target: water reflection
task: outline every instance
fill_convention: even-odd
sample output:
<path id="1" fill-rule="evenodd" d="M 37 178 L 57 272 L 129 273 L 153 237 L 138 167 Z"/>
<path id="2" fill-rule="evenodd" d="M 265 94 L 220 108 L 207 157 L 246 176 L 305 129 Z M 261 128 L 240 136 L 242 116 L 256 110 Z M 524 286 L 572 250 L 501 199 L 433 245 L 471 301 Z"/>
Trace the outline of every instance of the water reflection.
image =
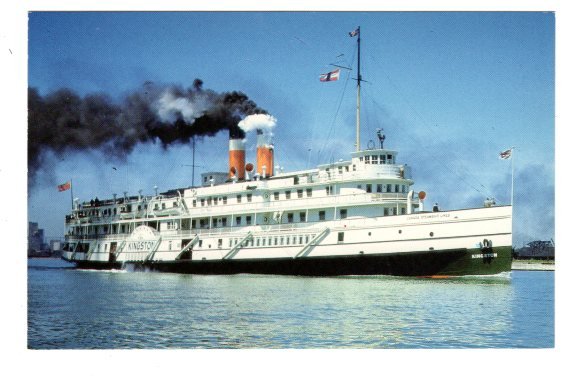
<path id="1" fill-rule="evenodd" d="M 528 330 L 518 329 L 518 290 L 524 292 L 522 279 L 509 276 L 432 279 L 379 276 L 313 278 L 309 277 L 253 275 L 207 276 L 154 273 L 90 273 L 65 269 L 48 274 L 45 270 L 29 270 L 30 345 L 39 348 L 464 348 L 517 346 Z M 52 328 L 48 324 L 60 324 Z"/>

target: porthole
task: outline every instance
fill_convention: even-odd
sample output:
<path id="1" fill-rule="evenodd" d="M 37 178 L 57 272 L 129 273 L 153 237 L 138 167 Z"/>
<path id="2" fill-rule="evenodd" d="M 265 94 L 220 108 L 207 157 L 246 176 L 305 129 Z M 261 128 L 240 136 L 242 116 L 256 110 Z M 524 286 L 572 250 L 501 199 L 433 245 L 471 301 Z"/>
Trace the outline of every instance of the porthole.
<path id="1" fill-rule="evenodd" d="M 398 233 L 401 234 L 402 232 L 402 230 L 398 230 Z"/>
<path id="2" fill-rule="evenodd" d="M 435 236 L 434 235 L 433 231 L 432 233 L 431 231 L 429 235 L 431 236 L 429 237 L 431 237 Z"/>
<path id="3" fill-rule="evenodd" d="M 371 236 L 371 232 L 369 232 L 368 235 Z"/>

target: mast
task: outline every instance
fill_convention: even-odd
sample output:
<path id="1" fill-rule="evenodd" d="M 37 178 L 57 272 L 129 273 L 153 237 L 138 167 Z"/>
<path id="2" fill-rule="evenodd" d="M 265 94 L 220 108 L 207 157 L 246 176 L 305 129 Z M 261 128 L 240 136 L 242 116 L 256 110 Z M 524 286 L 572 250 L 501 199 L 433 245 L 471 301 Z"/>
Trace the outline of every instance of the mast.
<path id="1" fill-rule="evenodd" d="M 356 123 L 356 151 L 360 151 L 360 94 L 361 80 L 362 82 L 360 71 L 360 26 L 358 26 L 356 30 L 357 40 L 357 87 Z"/>

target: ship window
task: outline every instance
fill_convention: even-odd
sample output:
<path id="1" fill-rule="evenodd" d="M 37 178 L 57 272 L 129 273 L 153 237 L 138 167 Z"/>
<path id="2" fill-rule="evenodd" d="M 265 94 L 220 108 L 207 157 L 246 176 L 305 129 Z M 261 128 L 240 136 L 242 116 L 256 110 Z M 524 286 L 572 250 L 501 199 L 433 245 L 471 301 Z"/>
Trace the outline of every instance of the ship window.
<path id="1" fill-rule="evenodd" d="M 218 198 L 216 197 L 214 197 L 213 200 L 214 205 L 218 205 Z"/>
<path id="2" fill-rule="evenodd" d="M 340 212 L 340 218 L 342 219 L 346 219 L 347 217 L 347 209 L 341 209 Z"/>
<path id="3" fill-rule="evenodd" d="M 286 244 L 289 245 L 290 245 L 290 236 L 287 236 L 286 239 Z"/>
<path id="4" fill-rule="evenodd" d="M 399 191 L 399 185 L 396 184 L 395 187 L 395 192 L 398 193 Z"/>
<path id="5" fill-rule="evenodd" d="M 297 190 L 297 196 L 298 198 L 302 198 L 303 196 L 303 191 L 304 190 L 301 189 Z"/>
<path id="6" fill-rule="evenodd" d="M 299 236 L 299 244 L 302 244 L 303 242 L 303 237 L 301 236 Z"/>
<path id="7" fill-rule="evenodd" d="M 349 166 L 345 166 L 345 171 L 348 172 L 349 172 Z"/>
<path id="8" fill-rule="evenodd" d="M 344 232 L 338 232 L 338 243 L 342 243 L 344 240 Z"/>
<path id="9" fill-rule="evenodd" d="M 306 189 L 307 197 L 312 197 L 312 189 Z"/>
<path id="10" fill-rule="evenodd" d="M 406 214 L 406 208 L 402 207 L 404 208 L 401 208 L 401 213 L 402 215 Z"/>
<path id="11" fill-rule="evenodd" d="M 363 161 L 363 157 L 359 157 L 359 161 L 362 162 Z"/>
<path id="12" fill-rule="evenodd" d="M 222 248 L 222 239 L 218 239 L 218 248 Z"/>
<path id="13" fill-rule="evenodd" d="M 280 240 L 280 245 L 284 245 L 284 237 L 281 237 Z"/>
<path id="14" fill-rule="evenodd" d="M 429 235 L 431 236 L 429 237 L 431 237 L 435 236 L 434 235 L 433 231 L 432 233 L 431 231 Z"/>
<path id="15" fill-rule="evenodd" d="M 268 239 L 268 245 L 271 246 L 272 244 L 272 239 L 270 236 Z"/>
<path id="16" fill-rule="evenodd" d="M 202 248 L 203 240 L 199 240 L 198 244 L 199 248 Z"/>
<path id="17" fill-rule="evenodd" d="M 371 157 L 367 156 L 365 158 L 365 164 L 369 164 L 370 162 L 370 158 Z"/>
<path id="18" fill-rule="evenodd" d="M 279 192 L 274 192 L 274 200 L 279 200 Z"/>
<path id="19" fill-rule="evenodd" d="M 241 224 L 241 217 L 237 216 L 239 217 L 236 217 L 236 226 L 240 226 Z"/>
<path id="20" fill-rule="evenodd" d="M 319 211 L 319 219 L 320 221 L 324 221 L 325 219 L 325 211 Z"/>
<path id="21" fill-rule="evenodd" d="M 294 185 L 298 185 L 299 183 L 299 178 L 298 176 L 294 176 L 293 181 Z"/>
<path id="22" fill-rule="evenodd" d="M 389 154 L 388 153 L 387 158 L 389 164 L 393 164 L 393 158 L 391 154 Z"/>
<path id="23" fill-rule="evenodd" d="M 201 206 L 205 206 L 205 199 L 201 199 L 200 202 L 201 202 Z M 155 209 L 157 209 L 157 203 L 155 206 Z"/>
<path id="24" fill-rule="evenodd" d="M 372 160 L 372 164 L 378 164 L 378 157 L 377 155 L 373 155 L 371 156 Z"/>
<path id="25" fill-rule="evenodd" d="M 291 191 L 285 191 L 285 195 L 286 199 L 290 199 L 291 197 Z"/>
<path id="26" fill-rule="evenodd" d="M 278 239 L 276 236 L 274 239 L 274 245 L 278 245 Z"/>
<path id="27" fill-rule="evenodd" d="M 207 205 L 210 206 L 212 205 L 212 198 L 210 197 L 208 198 L 207 199 Z"/>
<path id="28" fill-rule="evenodd" d="M 353 164 L 352 166 L 352 170 L 355 171 L 356 171 L 356 164 Z"/>
<path id="29" fill-rule="evenodd" d="M 196 228 L 196 221 L 194 218 L 191 223 L 192 223 L 192 228 Z"/>
<path id="30" fill-rule="evenodd" d="M 371 184 L 367 184 L 366 187 L 366 191 L 367 193 L 371 193 L 372 191 L 372 186 Z"/>
<path id="31" fill-rule="evenodd" d="M 392 209 L 392 213 L 393 215 L 397 215 L 397 208 L 395 207 L 393 208 Z"/>
<path id="32" fill-rule="evenodd" d="M 343 173 L 342 166 L 338 166 L 338 173 L 341 174 Z"/>
<path id="33" fill-rule="evenodd" d="M 379 163 L 381 164 L 385 164 L 386 160 L 385 162 L 385 155 L 380 155 L 379 158 Z"/>
<path id="34" fill-rule="evenodd" d="M 197 203 L 197 201 L 195 200 L 192 201 L 193 207 L 196 207 Z"/>
<path id="35" fill-rule="evenodd" d="M 293 213 L 288 213 L 287 215 L 287 219 L 288 223 L 293 223 L 294 219 L 294 217 Z"/>
<path id="36" fill-rule="evenodd" d="M 212 223 L 212 227 L 217 227 L 217 219 L 215 218 L 213 218 Z"/>
<path id="37" fill-rule="evenodd" d="M 226 227 L 227 223 L 227 218 L 222 218 L 222 226 Z"/>
<path id="38" fill-rule="evenodd" d="M 378 193 L 382 193 L 383 189 L 382 188 L 382 184 L 377 184 L 376 192 Z"/>
<path id="39" fill-rule="evenodd" d="M 173 207 L 177 207 L 178 205 L 178 204 L 175 200 L 173 203 Z M 138 210 L 140 210 L 140 206 L 138 206 Z"/>
<path id="40" fill-rule="evenodd" d="M 328 186 L 324 189 L 326 189 L 326 195 L 330 195 L 330 188 Z"/>
<path id="41" fill-rule="evenodd" d="M 237 197 L 237 202 L 240 203 L 241 203 L 242 199 L 242 196 L 240 195 L 235 196 Z"/>
<path id="42" fill-rule="evenodd" d="M 247 201 L 250 202 L 252 201 L 252 194 L 247 194 Z"/>
<path id="43" fill-rule="evenodd" d="M 224 205 L 228 204 L 227 203 L 227 198 L 225 195 L 222 199 Z"/>
<path id="44" fill-rule="evenodd" d="M 392 186 L 391 184 L 387 184 L 387 189 L 386 191 L 388 192 L 392 192 Z"/>
<path id="45" fill-rule="evenodd" d="M 251 221 L 252 217 L 250 216 L 246 216 L 246 223 L 247 225 L 251 225 Z"/>
<path id="46" fill-rule="evenodd" d="M 165 203 L 162 203 L 162 209 L 166 209 L 166 207 Z"/>
<path id="47" fill-rule="evenodd" d="M 260 238 L 257 238 L 256 242 L 256 246 L 260 246 Z"/>
<path id="48" fill-rule="evenodd" d="M 388 216 L 389 214 L 389 209 L 388 208 L 384 208 L 384 216 Z"/>
<path id="49" fill-rule="evenodd" d="M 309 242 L 309 238 L 308 234 L 305 238 L 305 242 L 306 244 Z"/>
<path id="50" fill-rule="evenodd" d="M 306 220 L 306 213 L 304 212 L 300 212 L 299 214 L 300 222 L 305 222 Z"/>

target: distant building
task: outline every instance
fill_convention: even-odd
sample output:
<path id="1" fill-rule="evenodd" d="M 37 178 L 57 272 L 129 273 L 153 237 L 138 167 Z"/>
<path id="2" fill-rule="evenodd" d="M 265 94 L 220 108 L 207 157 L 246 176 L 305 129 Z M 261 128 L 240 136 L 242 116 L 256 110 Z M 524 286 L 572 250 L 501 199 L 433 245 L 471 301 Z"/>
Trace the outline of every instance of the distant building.
<path id="1" fill-rule="evenodd" d="M 39 228 L 38 223 L 34 222 L 29 222 L 28 235 L 28 245 L 29 251 L 34 251 L 38 252 L 45 249 L 44 238 L 44 230 Z"/>

